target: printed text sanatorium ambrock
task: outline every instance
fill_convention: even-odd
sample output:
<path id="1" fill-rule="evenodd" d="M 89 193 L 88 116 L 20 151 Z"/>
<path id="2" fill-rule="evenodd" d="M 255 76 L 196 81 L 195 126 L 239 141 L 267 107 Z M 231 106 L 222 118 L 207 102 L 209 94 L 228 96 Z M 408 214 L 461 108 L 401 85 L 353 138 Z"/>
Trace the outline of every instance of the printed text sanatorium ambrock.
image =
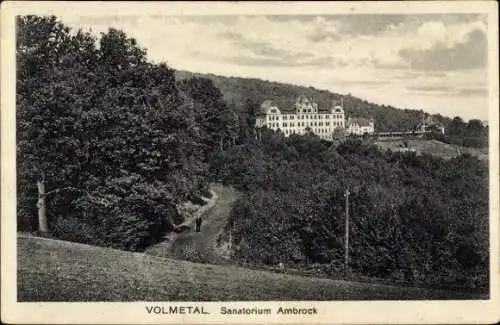
<path id="1" fill-rule="evenodd" d="M 204 309 L 203 306 L 162 306 L 156 305 L 154 306 L 150 305 L 145 307 L 148 314 L 182 314 L 180 315 L 189 314 L 211 314 Z M 221 315 L 248 315 L 252 314 L 256 315 L 263 314 L 263 315 L 272 314 L 272 310 L 269 308 L 230 308 L 222 306 L 219 311 Z M 288 308 L 280 307 L 274 311 L 278 314 L 290 315 L 288 314 L 299 315 L 312 315 L 317 314 L 317 310 L 315 307 L 309 308 Z"/>

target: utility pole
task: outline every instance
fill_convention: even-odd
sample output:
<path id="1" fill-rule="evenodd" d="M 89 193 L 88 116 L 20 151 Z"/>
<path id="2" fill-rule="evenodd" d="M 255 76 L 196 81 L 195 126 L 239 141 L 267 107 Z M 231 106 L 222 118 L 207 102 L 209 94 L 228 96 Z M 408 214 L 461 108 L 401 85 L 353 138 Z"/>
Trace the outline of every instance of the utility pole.
<path id="1" fill-rule="evenodd" d="M 426 126 L 425 117 L 425 113 L 422 113 L 422 132 L 424 132 L 425 134 L 426 130 Z"/>
<path id="2" fill-rule="evenodd" d="M 346 274 L 348 274 L 349 268 L 348 261 L 349 263 L 349 197 L 350 193 L 348 189 L 346 189 L 346 191 L 344 195 L 345 199 L 345 209 L 346 213 L 345 224 L 345 268 Z"/>

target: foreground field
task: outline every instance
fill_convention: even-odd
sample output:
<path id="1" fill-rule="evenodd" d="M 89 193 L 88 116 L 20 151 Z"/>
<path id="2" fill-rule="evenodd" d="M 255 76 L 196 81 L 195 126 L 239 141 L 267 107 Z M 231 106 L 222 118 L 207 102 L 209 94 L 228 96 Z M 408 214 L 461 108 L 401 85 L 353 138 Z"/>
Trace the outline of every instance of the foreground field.
<path id="1" fill-rule="evenodd" d="M 134 253 L 67 242 L 19 235 L 18 240 L 17 288 L 19 301 L 181 301 L 282 300 L 365 300 L 468 299 L 481 297 L 472 297 L 464 293 L 455 293 L 433 290 L 361 283 L 289 275 L 230 266 L 219 266 L 155 257 L 140 253 Z"/>

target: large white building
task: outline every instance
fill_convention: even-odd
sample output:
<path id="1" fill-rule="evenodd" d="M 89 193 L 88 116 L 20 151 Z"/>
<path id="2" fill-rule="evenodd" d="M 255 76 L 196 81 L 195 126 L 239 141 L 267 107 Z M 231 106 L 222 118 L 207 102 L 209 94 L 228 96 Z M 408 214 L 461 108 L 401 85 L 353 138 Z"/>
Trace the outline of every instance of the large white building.
<path id="1" fill-rule="evenodd" d="M 261 110 L 256 119 L 256 127 L 267 127 L 273 130 L 281 130 L 286 137 L 292 134 L 297 134 L 301 135 L 311 131 L 323 139 L 332 140 L 332 136 L 335 129 L 345 130 L 345 115 L 343 107 L 333 104 L 331 108 L 325 111 L 319 110 L 318 105 L 313 101 L 302 95 L 297 99 L 291 112 L 282 112 L 277 105 L 277 104 L 270 100 L 266 100 L 261 106 Z"/>

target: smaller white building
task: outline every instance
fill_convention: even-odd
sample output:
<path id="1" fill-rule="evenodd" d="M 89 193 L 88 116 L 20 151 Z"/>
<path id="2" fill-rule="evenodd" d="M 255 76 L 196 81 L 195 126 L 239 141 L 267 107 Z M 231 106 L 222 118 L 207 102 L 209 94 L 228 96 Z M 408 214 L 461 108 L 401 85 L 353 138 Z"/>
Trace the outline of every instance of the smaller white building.
<path id="1" fill-rule="evenodd" d="M 361 118 L 348 118 L 346 125 L 347 125 L 346 129 L 346 133 L 349 134 L 354 135 L 358 135 L 373 134 L 375 131 L 374 124 L 373 120 L 365 119 L 367 118 L 363 118 L 359 117 Z"/>
<path id="2" fill-rule="evenodd" d="M 417 130 L 419 130 L 423 132 L 423 133 L 434 132 L 439 132 L 444 135 L 445 133 L 445 129 L 444 125 L 430 116 L 417 126 Z"/>

